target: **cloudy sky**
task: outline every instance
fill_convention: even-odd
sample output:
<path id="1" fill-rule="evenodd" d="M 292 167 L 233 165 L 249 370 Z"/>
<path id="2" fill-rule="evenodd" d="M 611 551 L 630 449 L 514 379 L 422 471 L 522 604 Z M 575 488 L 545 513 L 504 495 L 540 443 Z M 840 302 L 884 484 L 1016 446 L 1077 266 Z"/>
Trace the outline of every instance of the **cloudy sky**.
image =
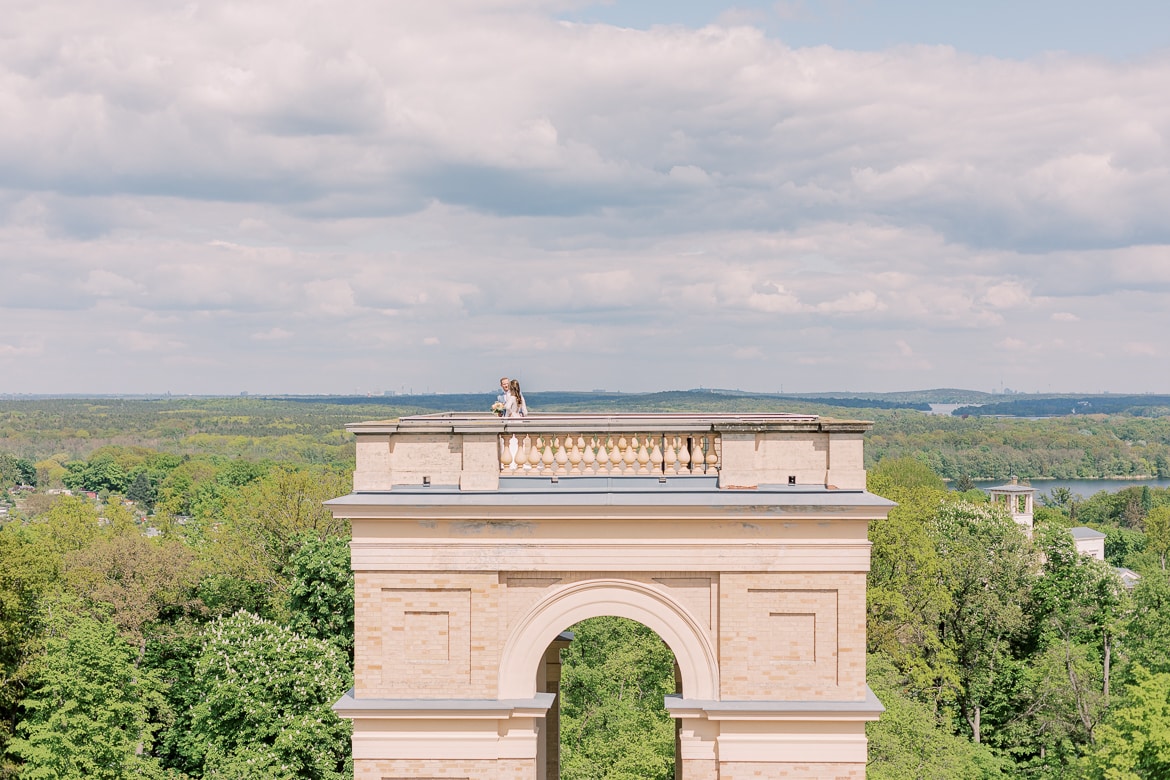
<path id="1" fill-rule="evenodd" d="M 960 387 L 1033 391 L 1170 391 L 1170 5 L 1161 0 L 990 0 L 963 4 L 921 0 L 787 0 L 741 4 L 671 0 L 333 0 L 107 0 L 5 0 L 0 56 L 0 392 L 332 393 L 491 390 L 500 373 L 522 377 L 526 389 L 657 390 L 705 386 L 792 392 Z"/>

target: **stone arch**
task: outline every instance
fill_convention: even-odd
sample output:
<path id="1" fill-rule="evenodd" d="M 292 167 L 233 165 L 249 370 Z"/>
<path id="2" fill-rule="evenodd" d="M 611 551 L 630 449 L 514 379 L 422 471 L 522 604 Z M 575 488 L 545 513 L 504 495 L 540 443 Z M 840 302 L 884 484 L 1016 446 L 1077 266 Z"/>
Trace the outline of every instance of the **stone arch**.
<path id="1" fill-rule="evenodd" d="M 642 583 L 618 579 L 594 579 L 566 585 L 545 596 L 520 619 L 505 642 L 500 660 L 499 699 L 530 699 L 536 694 L 536 670 L 549 644 L 565 629 L 582 620 L 603 616 L 618 616 L 636 621 L 654 630 L 673 652 L 681 673 L 683 692 L 687 699 L 715 700 L 719 698 L 719 669 L 715 649 L 706 630 L 686 609 L 667 594 Z"/>

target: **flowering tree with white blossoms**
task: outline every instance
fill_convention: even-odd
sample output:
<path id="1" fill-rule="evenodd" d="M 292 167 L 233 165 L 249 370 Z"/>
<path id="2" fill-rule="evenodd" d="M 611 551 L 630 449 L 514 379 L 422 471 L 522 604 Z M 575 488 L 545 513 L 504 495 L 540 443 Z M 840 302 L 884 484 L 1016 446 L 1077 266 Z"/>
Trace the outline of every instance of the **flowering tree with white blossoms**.
<path id="1" fill-rule="evenodd" d="M 220 780 L 339 780 L 353 775 L 349 755 L 350 725 L 331 712 L 331 706 L 352 683 L 345 652 L 332 643 L 320 639 L 304 637 L 283 626 L 242 611 L 207 626 L 203 649 L 196 663 L 194 679 L 203 690 L 192 712 L 186 749 L 191 754 L 203 756 L 204 777 Z"/>

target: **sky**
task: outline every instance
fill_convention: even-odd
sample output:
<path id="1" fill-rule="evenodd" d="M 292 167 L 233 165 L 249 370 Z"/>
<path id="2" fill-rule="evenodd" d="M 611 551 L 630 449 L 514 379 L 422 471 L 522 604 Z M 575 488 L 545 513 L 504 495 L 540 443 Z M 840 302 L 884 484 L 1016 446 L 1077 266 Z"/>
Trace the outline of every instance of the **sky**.
<path id="1" fill-rule="evenodd" d="M 766 392 L 889 391 L 941 387 L 1038 392 L 1170 392 L 1170 5 L 1164 2 L 843 0 L 757 2 L 512 0 L 257 0 L 237 2 L 6 0 L 0 53 L 0 393 L 288 393 L 493 392 L 500 375 L 520 377 L 526 390 L 650 390 L 714 387 Z"/>

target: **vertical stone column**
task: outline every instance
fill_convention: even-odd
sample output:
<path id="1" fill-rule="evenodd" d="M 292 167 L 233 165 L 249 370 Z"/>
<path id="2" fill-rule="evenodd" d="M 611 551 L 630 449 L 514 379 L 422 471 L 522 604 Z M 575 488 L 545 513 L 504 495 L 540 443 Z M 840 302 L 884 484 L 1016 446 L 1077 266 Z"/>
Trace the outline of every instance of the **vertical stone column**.
<path id="1" fill-rule="evenodd" d="M 541 662 L 538 680 L 538 691 L 554 694 L 554 699 L 542 726 L 543 735 L 539 745 L 539 751 L 537 759 L 539 780 L 559 780 L 559 748 L 560 744 L 559 717 L 560 706 L 559 689 L 562 668 L 560 651 L 569 646 L 571 635 L 565 632 L 550 644 Z"/>

